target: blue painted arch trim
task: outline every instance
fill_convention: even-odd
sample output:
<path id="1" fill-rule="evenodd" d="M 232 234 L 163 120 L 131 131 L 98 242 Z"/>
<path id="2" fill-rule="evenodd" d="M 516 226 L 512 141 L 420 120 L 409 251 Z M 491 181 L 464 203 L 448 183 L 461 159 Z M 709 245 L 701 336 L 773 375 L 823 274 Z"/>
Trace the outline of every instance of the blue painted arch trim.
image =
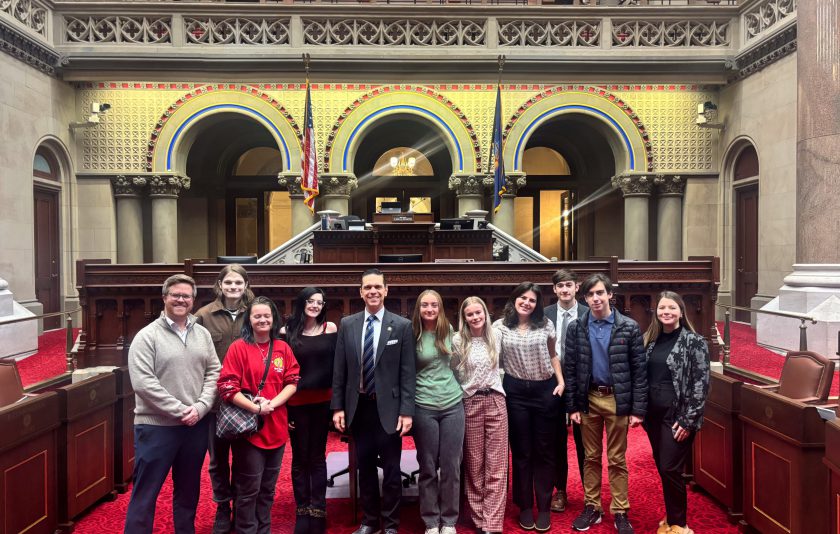
<path id="1" fill-rule="evenodd" d="M 431 119 L 445 129 L 456 149 L 458 160 L 458 168 L 459 172 L 463 172 L 463 156 L 461 146 L 452 130 L 446 122 L 433 112 L 417 106 L 407 105 L 395 105 L 380 109 L 368 115 L 354 128 L 349 137 L 346 146 L 351 146 L 354 138 L 359 132 L 369 121 L 382 114 L 390 111 L 399 110 L 407 110 L 414 111 Z M 348 164 L 348 152 L 346 148 L 342 158 L 342 172 L 347 172 Z"/>
<path id="2" fill-rule="evenodd" d="M 231 104 L 220 104 L 208 107 L 196 112 L 185 120 L 178 128 L 175 133 L 167 148 L 166 157 L 166 170 L 171 172 L 173 151 L 179 138 L 190 124 L 210 112 L 225 109 L 235 110 L 257 118 L 262 124 L 272 130 L 280 141 L 282 150 L 285 158 L 286 166 L 290 167 L 290 153 L 286 141 L 281 133 L 274 123 L 263 114 L 250 108 L 241 105 Z"/>
<path id="3" fill-rule="evenodd" d="M 539 123 L 546 117 L 565 111 L 572 110 L 581 110 L 593 113 L 601 117 L 614 126 L 620 135 L 627 149 L 630 159 L 630 170 L 635 170 L 635 156 L 632 145 L 627 134 L 614 118 L 599 109 L 585 105 L 575 104 L 556 107 L 543 113 L 531 122 L 520 137 L 514 153 L 514 170 L 519 170 L 520 152 L 522 151 L 524 142 L 528 137 L 528 133 Z"/>

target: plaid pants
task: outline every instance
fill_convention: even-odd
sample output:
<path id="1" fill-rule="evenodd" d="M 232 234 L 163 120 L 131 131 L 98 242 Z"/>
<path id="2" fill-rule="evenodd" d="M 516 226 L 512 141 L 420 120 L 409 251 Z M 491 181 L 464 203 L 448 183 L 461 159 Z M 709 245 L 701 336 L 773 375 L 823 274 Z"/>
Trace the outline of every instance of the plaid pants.
<path id="1" fill-rule="evenodd" d="M 476 394 L 464 399 L 465 419 L 464 458 L 466 498 L 467 510 L 476 528 L 488 531 L 502 532 L 506 500 L 508 461 L 508 428 L 507 413 L 504 396 L 496 391 L 488 394 Z"/>

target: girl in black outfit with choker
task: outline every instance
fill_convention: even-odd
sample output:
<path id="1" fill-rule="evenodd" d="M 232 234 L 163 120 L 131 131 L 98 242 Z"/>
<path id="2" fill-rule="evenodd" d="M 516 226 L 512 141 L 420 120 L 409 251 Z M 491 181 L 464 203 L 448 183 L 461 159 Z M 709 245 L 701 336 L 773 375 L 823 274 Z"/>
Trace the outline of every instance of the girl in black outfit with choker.
<path id="1" fill-rule="evenodd" d="M 695 434 L 701 427 L 706 396 L 709 388 L 709 356 L 705 339 L 697 333 L 686 317 L 684 300 L 678 294 L 665 290 L 657 297 L 656 318 L 645 333 L 644 340 L 647 348 L 648 396 L 648 411 L 643 425 L 649 437 L 655 462 L 662 481 L 666 516 L 660 523 L 657 534 L 694 534 L 686 525 L 687 499 L 685 483 L 682 477 L 685 460 L 690 453 Z"/>
<path id="2" fill-rule="evenodd" d="M 296 519 L 295 534 L 323 534 L 326 529 L 326 443 L 332 415 L 330 409 L 333 362 L 338 329 L 335 324 L 326 320 L 326 304 L 324 290 L 314 287 L 306 287 L 298 295 L 293 306 L 292 314 L 281 333 L 291 347 L 300 365 L 300 379 L 297 392 L 288 402 L 289 427 L 293 454 L 291 473 L 296 506 Z"/>

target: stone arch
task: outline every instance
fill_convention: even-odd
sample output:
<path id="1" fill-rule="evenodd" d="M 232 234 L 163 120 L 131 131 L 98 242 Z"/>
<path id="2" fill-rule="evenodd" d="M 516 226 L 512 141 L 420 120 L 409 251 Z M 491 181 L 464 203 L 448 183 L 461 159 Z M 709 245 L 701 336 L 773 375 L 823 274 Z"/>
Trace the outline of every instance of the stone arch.
<path id="1" fill-rule="evenodd" d="M 481 159 L 475 130 L 466 116 L 452 101 L 428 87 L 404 84 L 378 87 L 358 98 L 345 109 L 331 128 L 325 147 L 324 168 L 331 173 L 352 173 L 353 158 L 365 131 L 380 118 L 401 113 L 419 116 L 431 123 L 440 133 L 447 144 L 452 160 L 453 173 L 474 173 L 480 166 Z"/>
<path id="2" fill-rule="evenodd" d="M 274 138 L 281 153 L 284 170 L 300 170 L 301 129 L 289 112 L 275 99 L 263 91 L 249 85 L 220 83 L 199 87 L 181 97 L 168 107 L 156 124 L 151 135 L 147 155 L 147 172 L 172 172 L 184 174 L 186 169 L 186 157 L 197 133 L 193 126 L 206 117 L 221 113 L 234 113 L 248 116 L 264 126 Z"/>
<path id="3" fill-rule="evenodd" d="M 603 88 L 583 85 L 567 85 L 550 88 L 532 97 L 517 109 L 504 129 L 504 162 L 510 162 L 507 170 L 514 172 L 521 171 L 523 154 L 529 138 L 538 127 L 546 121 L 563 114 L 574 113 L 590 116 L 604 133 L 613 151 L 616 174 L 628 171 L 653 171 L 653 159 L 649 134 L 641 120 L 626 102 Z"/>

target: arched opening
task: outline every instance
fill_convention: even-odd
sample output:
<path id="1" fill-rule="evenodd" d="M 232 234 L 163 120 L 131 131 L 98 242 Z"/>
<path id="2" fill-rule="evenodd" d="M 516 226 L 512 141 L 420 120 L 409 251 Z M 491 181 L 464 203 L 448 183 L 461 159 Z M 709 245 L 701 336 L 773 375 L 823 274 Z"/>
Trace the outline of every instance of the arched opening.
<path id="1" fill-rule="evenodd" d="M 351 212 L 371 221 L 383 201 L 399 202 L 403 211 L 429 212 L 434 213 L 436 219 L 453 216 L 455 209 L 455 194 L 448 189 L 448 180 L 452 173 L 451 157 L 446 143 L 439 131 L 423 118 L 408 114 L 398 114 L 385 117 L 367 130 L 356 151 L 353 167 L 358 179 L 358 188 L 351 195 Z"/>
<path id="2" fill-rule="evenodd" d="M 179 257 L 184 258 L 214 258 L 219 255 L 262 255 L 289 239 L 291 230 L 291 222 L 289 193 L 277 183 L 277 174 L 283 170 L 282 158 L 275 139 L 263 125 L 249 116 L 235 113 L 219 113 L 203 119 L 192 128 L 199 128 L 193 133 L 186 160 L 186 174 L 191 178 L 191 189 L 180 194 L 178 223 L 180 229 L 188 229 L 191 239 L 179 241 Z"/>
<path id="3" fill-rule="evenodd" d="M 610 179 L 616 172 L 615 159 L 610 141 L 612 134 L 602 123 L 588 116 L 579 114 L 564 114 L 548 120 L 537 128 L 528 140 L 523 157 L 523 170 L 527 176 L 527 186 L 519 191 L 514 202 L 514 232 L 516 237 L 546 256 L 564 260 L 586 259 L 593 256 L 623 255 L 623 232 L 617 230 L 623 226 L 623 202 L 620 194 L 611 188 Z"/>
<path id="4" fill-rule="evenodd" d="M 33 162 L 33 191 L 34 207 L 33 212 L 35 280 L 35 295 L 38 302 L 42 305 L 44 314 L 58 312 L 62 309 L 61 294 L 61 264 L 60 211 L 61 171 L 56 156 L 46 146 L 42 145 L 37 148 Z M 43 330 L 61 328 L 61 316 L 43 319 Z"/>

